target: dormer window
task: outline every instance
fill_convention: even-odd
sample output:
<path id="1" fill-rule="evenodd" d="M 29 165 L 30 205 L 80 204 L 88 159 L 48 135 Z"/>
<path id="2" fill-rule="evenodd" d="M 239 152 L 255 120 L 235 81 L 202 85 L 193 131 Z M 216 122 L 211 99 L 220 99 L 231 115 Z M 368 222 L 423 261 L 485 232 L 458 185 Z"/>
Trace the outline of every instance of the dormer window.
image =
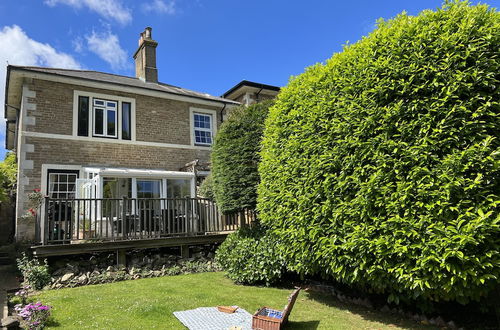
<path id="1" fill-rule="evenodd" d="M 134 140 L 133 123 L 135 122 L 134 117 L 134 109 L 135 103 L 133 99 L 126 98 L 108 95 L 96 94 L 85 92 L 75 91 L 75 116 L 76 122 L 75 124 L 74 135 L 86 137 L 107 138 L 126 140 Z"/>

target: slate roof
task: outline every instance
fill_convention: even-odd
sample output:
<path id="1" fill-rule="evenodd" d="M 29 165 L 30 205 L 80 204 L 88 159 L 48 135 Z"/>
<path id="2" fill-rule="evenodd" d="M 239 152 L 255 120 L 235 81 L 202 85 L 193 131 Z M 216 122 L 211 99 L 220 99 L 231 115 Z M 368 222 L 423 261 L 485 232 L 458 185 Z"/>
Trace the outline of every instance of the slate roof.
<path id="1" fill-rule="evenodd" d="M 87 70 L 77 70 L 41 67 L 23 66 L 16 66 L 10 65 L 9 67 L 13 69 L 50 74 L 86 80 L 95 81 L 133 87 L 146 89 L 173 94 L 183 96 L 234 104 L 239 104 L 239 102 L 211 95 L 190 90 L 167 84 L 159 82 L 160 83 L 145 82 L 137 78 L 100 72 Z"/>
<path id="2" fill-rule="evenodd" d="M 246 86 L 271 90 L 279 92 L 281 88 L 277 86 L 270 85 L 264 84 L 259 83 L 246 80 L 243 80 L 234 86 L 223 94 L 222 97 L 226 97 L 241 87 Z"/>

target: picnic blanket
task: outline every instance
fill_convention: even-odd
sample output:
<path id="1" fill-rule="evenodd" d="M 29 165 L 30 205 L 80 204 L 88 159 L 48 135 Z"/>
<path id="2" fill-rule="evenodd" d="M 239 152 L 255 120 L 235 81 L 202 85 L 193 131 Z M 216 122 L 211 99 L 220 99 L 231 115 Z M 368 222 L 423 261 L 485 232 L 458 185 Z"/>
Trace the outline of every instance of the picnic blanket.
<path id="1" fill-rule="evenodd" d="M 218 311 L 217 307 L 201 307 L 192 310 L 173 312 L 174 316 L 190 330 L 226 330 L 233 326 L 241 327 L 244 330 L 252 330 L 252 315 L 242 308 L 238 308 L 235 312 L 230 314 Z"/>

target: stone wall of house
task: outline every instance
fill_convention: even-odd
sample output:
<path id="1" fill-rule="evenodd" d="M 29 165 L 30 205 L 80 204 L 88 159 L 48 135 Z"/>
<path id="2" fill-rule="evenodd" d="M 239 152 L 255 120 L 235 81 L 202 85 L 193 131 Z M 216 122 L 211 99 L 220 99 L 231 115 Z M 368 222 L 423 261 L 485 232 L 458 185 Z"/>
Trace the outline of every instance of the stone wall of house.
<path id="1" fill-rule="evenodd" d="M 220 112 L 222 106 L 211 106 L 134 94 L 85 87 L 34 79 L 26 82 L 22 104 L 25 113 L 20 122 L 21 131 L 65 135 L 64 139 L 48 137 L 34 137 L 21 134 L 18 143 L 19 168 L 16 217 L 16 236 L 18 240 L 33 240 L 35 236 L 35 222 L 20 218 L 26 211 L 26 195 L 41 186 L 42 164 L 75 165 L 109 167 L 121 167 L 177 171 L 189 162 L 198 159 L 203 162 L 209 161 L 210 151 L 205 148 L 198 149 L 191 146 L 190 107 L 217 111 L 218 127 L 222 120 Z M 73 127 L 73 108 L 74 90 L 133 98 L 136 102 L 136 142 L 115 140 L 111 141 L 105 138 L 92 138 L 96 141 L 82 141 L 72 137 Z M 149 146 L 137 144 L 141 142 L 149 142 L 175 144 L 176 148 L 165 146 Z"/>
<path id="2" fill-rule="evenodd" d="M 27 85 L 30 90 L 36 93 L 36 98 L 28 98 L 28 102 L 36 104 L 36 110 L 28 111 L 29 115 L 35 118 L 35 125 L 27 126 L 27 131 L 71 135 L 73 131 L 73 102 L 75 90 L 136 99 L 136 140 L 139 141 L 190 145 L 190 107 L 212 110 L 216 110 L 218 115 L 218 126 L 221 122 L 220 110 L 224 105 L 212 106 L 135 94 L 91 88 L 49 81 L 35 79 Z"/>

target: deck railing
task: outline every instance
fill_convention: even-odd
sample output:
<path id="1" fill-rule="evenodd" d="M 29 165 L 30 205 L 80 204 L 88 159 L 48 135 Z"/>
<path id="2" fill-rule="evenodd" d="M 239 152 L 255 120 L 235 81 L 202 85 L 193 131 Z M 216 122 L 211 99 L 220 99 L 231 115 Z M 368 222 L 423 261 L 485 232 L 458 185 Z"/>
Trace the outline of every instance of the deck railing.
<path id="1" fill-rule="evenodd" d="M 86 241 L 107 241 L 141 239 L 149 239 L 176 236 L 208 235 L 212 233 L 231 232 L 244 225 L 251 225 L 255 220 L 255 212 L 250 210 L 229 215 L 222 215 L 213 200 L 202 198 L 133 198 L 111 199 L 62 199 L 46 197 L 41 208 L 39 236 L 42 244 L 75 243 Z"/>

